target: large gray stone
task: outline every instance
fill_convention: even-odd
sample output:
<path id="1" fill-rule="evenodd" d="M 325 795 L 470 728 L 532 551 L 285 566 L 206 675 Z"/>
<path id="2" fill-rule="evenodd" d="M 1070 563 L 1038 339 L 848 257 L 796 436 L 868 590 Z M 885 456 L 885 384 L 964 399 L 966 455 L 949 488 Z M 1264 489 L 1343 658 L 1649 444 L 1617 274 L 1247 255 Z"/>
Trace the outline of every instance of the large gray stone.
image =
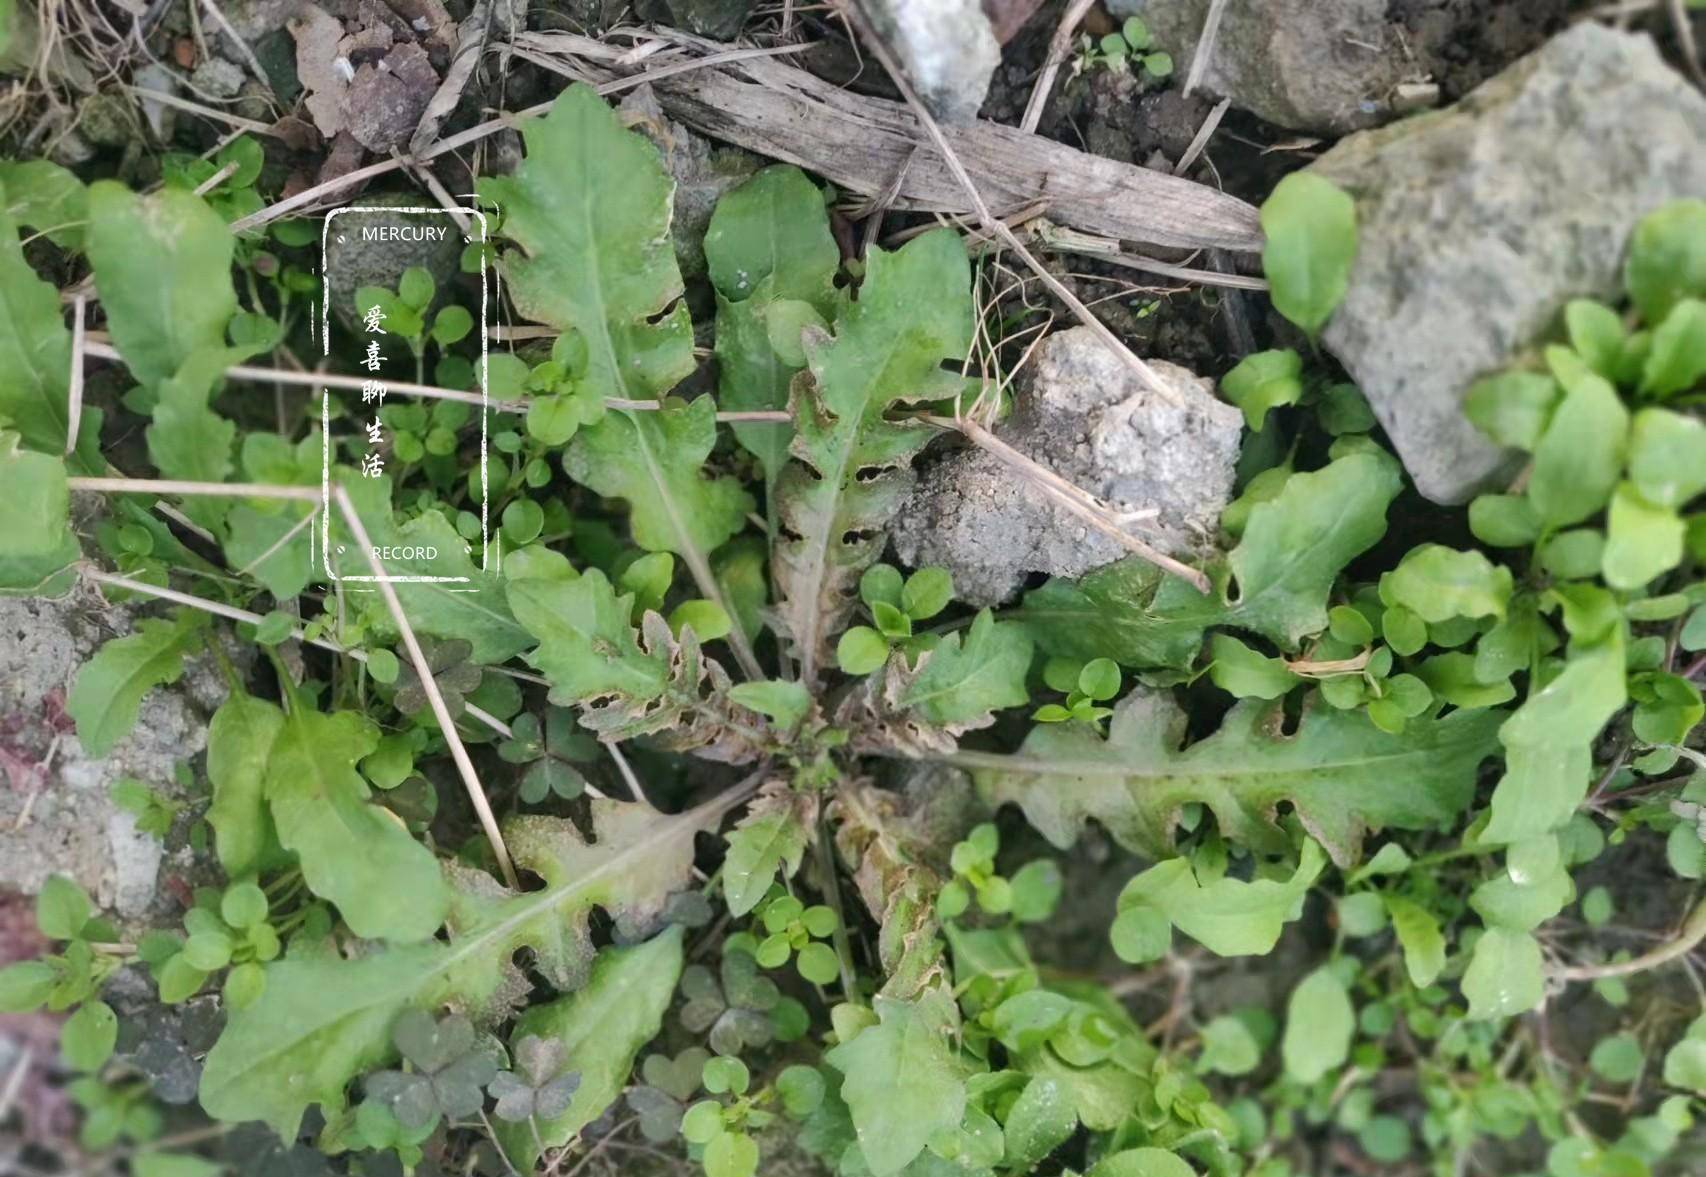
<path id="1" fill-rule="evenodd" d="M 81 884 L 101 908 L 127 921 L 144 921 L 176 906 L 159 893 L 159 878 L 167 864 L 183 874 L 193 869 L 186 847 L 171 856 L 158 838 L 138 831 L 134 816 L 114 803 L 109 792 L 116 781 L 132 777 L 169 796 L 181 795 L 174 769 L 205 748 L 207 715 L 225 694 L 224 682 L 208 663 L 191 663 L 177 686 L 152 690 L 143 701 L 136 726 L 103 758 L 85 754 L 63 710 L 63 700 L 77 671 L 106 639 L 130 630 L 129 611 L 75 595 L 64 601 L 0 597 L 0 768 L 0 782 L 10 775 L 12 787 L 0 787 L 0 889 L 35 893 L 52 873 L 65 873 Z"/>
<path id="2" fill-rule="evenodd" d="M 1000 48 L 980 0 L 873 0 L 865 6 L 880 35 L 894 51 L 903 70 L 935 117 L 949 123 L 965 124 L 975 120 L 1000 59 Z"/>
<path id="3" fill-rule="evenodd" d="M 1584 21 L 1493 78 L 1449 109 L 1348 137 L 1311 167 L 1356 196 L 1360 244 L 1346 299 L 1327 326 L 1323 340 L 1360 385 L 1422 493 L 1438 503 L 1461 503 L 1508 471 L 1511 459 L 1476 431 L 1461 412 L 1462 393 L 1475 378 L 1503 368 L 1555 326 L 1565 302 L 1581 295 L 1616 300 L 1628 234 L 1640 218 L 1671 199 L 1706 194 L 1706 99 L 1664 64 L 1650 39 Z"/>
<path id="4" fill-rule="evenodd" d="M 1407 49 L 1400 25 L 1388 18 L 1388 0 L 1227 0 L 1202 83 L 1203 88 L 1268 121 L 1284 127 L 1335 135 L 1379 124 L 1391 117 L 1397 86 L 1421 77 L 1415 58 Z M 1117 16 L 1138 15 L 1146 22 L 1156 48 L 1172 53 L 1179 78 L 1188 74 L 1212 0 L 1109 0 L 1108 9 Z"/>
<path id="5" fill-rule="evenodd" d="M 1013 416 L 995 431 L 1008 444 L 1118 510 L 1157 509 L 1154 520 L 1132 525 L 1132 534 L 1167 552 L 1189 551 L 1211 540 L 1232 487 L 1242 430 L 1242 414 L 1214 396 L 1213 383 L 1169 362 L 1149 363 L 1182 400 L 1182 406 L 1164 400 L 1141 385 L 1133 372 L 1086 327 L 1075 327 L 1047 338 L 1020 379 Z M 908 565 L 941 565 L 952 573 L 958 598 L 980 605 L 1001 603 L 1014 595 L 1032 572 L 1074 577 L 1129 554 L 1126 548 L 1074 515 L 987 450 L 968 448 L 950 453 L 927 466 L 892 529 L 896 552 Z"/>

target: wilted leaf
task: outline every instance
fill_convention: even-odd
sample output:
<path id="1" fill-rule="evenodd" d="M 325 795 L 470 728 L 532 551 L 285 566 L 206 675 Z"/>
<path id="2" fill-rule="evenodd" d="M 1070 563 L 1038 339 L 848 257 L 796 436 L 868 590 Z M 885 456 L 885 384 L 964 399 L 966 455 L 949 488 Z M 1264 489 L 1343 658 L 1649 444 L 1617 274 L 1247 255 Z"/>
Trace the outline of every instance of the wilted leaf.
<path id="1" fill-rule="evenodd" d="M 944 362 L 963 362 L 970 343 L 972 324 L 969 266 L 961 240 L 952 232 L 936 230 L 917 237 L 895 252 L 872 249 L 858 299 L 837 315 L 834 339 L 808 339 L 806 350 L 811 374 L 796 380 L 790 407 L 795 419 L 794 458 L 777 482 L 783 530 L 772 558 L 782 621 L 802 660 L 801 680 L 811 685 L 829 660 L 831 641 L 850 615 L 853 584 L 882 551 L 883 531 L 911 485 L 910 459 L 932 436 L 924 426 L 888 421 L 886 413 L 897 402 L 950 396 L 962 383 L 941 369 Z"/>

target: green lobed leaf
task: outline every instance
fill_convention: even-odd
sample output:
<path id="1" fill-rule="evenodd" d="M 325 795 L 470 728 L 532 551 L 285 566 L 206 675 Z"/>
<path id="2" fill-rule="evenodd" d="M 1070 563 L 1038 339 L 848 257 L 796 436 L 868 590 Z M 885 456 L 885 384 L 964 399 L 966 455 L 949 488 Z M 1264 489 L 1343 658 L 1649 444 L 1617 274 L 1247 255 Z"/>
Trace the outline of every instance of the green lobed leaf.
<path id="1" fill-rule="evenodd" d="M 1288 651 L 1328 626 L 1328 596 L 1342 568 L 1384 535 L 1386 510 L 1402 485 L 1396 462 L 1389 455 L 1359 452 L 1343 456 L 1317 471 L 1290 475 L 1277 495 L 1253 506 L 1241 540 L 1221 569 L 1211 570 L 1218 589 L 1205 597 L 1183 581 L 1165 575 L 1134 557 L 1100 570 L 1076 582 L 1054 580 L 1027 595 L 1016 615 L 1046 654 L 1083 658 L 1109 657 L 1129 666 L 1189 667 L 1208 628 L 1223 625 L 1259 633 Z M 1235 580 L 1237 598 L 1227 599 L 1228 576 Z"/>
<path id="2" fill-rule="evenodd" d="M 220 706 L 209 723 L 207 743 L 207 773 L 213 796 L 206 816 L 215 833 L 215 851 L 228 877 L 239 878 L 281 866 L 288 858 L 280 843 L 265 798 L 266 769 L 284 722 L 284 715 L 275 705 L 237 693 Z"/>
<path id="3" fill-rule="evenodd" d="M 1263 251 L 1263 265 L 1275 309 L 1311 336 L 1318 334 L 1344 296 L 1357 249 L 1357 217 L 1353 199 L 1330 181 L 1308 172 L 1294 172 L 1281 180 L 1261 207 L 1260 218 L 1266 241 Z"/>
<path id="4" fill-rule="evenodd" d="M 1313 1083 L 1346 1062 L 1356 1025 L 1355 1011 L 1342 981 L 1330 965 L 1323 965 L 1307 975 L 1294 989 L 1288 1001 L 1285 1031 L 1280 1046 L 1287 1075 L 1301 1082 Z"/>
<path id="5" fill-rule="evenodd" d="M 46 237 L 68 253 L 82 252 L 87 222 L 87 188 L 74 173 L 47 159 L 0 161 L 0 189 L 3 193 L 4 205 L 0 210 L 1 215 Z"/>
<path id="6" fill-rule="evenodd" d="M 605 397 L 642 400 L 661 396 L 693 371 L 692 330 L 670 236 L 673 182 L 646 138 L 623 128 L 615 112 L 588 86 L 576 84 L 563 91 L 545 116 L 522 125 L 527 156 L 512 176 L 482 179 L 481 193 L 504 208 L 504 232 L 523 252 L 507 254 L 504 267 L 518 312 L 536 322 L 579 334 L 586 363 L 578 382 Z M 753 502 L 735 479 L 704 477 L 701 468 L 715 442 L 715 407 L 706 397 L 690 406 L 671 405 L 658 412 L 612 412 L 577 433 L 564 460 L 568 474 L 601 494 L 629 500 L 636 542 L 650 551 L 671 551 L 686 557 L 699 576 L 708 553 L 740 529 Z"/>
<path id="7" fill-rule="evenodd" d="M 1641 392 L 1652 397 L 1669 397 L 1690 389 L 1706 375 L 1706 302 L 1699 298 L 1686 298 L 1676 303 L 1654 330 L 1642 374 Z"/>
<path id="8" fill-rule="evenodd" d="M 850 1110 L 863 1157 L 874 1177 L 898 1173 L 914 1160 L 936 1133 L 957 1129 L 966 1106 L 966 1087 L 952 1038 L 959 1021 L 951 997 L 932 989 L 911 1003 L 878 996 L 873 1004 L 880 1021 L 825 1053 L 825 1060 L 845 1076 L 839 1092 Z"/>
<path id="9" fill-rule="evenodd" d="M 1613 385 L 1588 369 L 1573 354 L 1554 347 L 1548 352 L 1566 391 L 1537 442 L 1527 494 L 1541 520 L 1551 528 L 1563 527 L 1583 521 L 1604 507 L 1621 476 L 1630 417 Z"/>
<path id="10" fill-rule="evenodd" d="M 285 717 L 267 757 L 264 793 L 282 847 L 295 853 L 310 890 L 335 904 L 348 926 L 361 937 L 407 943 L 431 937 L 444 922 L 450 898 L 433 854 L 385 809 L 367 803 L 372 791 L 354 766 L 379 746 L 378 728 L 362 714 L 354 712 L 319 713 L 299 704 Z"/>
<path id="11" fill-rule="evenodd" d="M 1605 582 L 1613 588 L 1627 590 L 1637 589 L 1679 564 L 1683 558 L 1686 525 L 1673 509 L 1647 502 L 1630 483 L 1622 483 L 1614 493 L 1608 513 L 1606 542 L 1603 550 L 1601 568 Z"/>
<path id="12" fill-rule="evenodd" d="M 1506 566 L 1492 563 L 1482 552 L 1457 550 L 1432 543 L 1413 547 L 1383 580 L 1380 595 L 1387 604 L 1404 606 L 1430 625 L 1456 618 L 1503 617 L 1512 591 L 1513 575 Z"/>
<path id="13" fill-rule="evenodd" d="M 1385 896 L 1385 905 L 1403 952 L 1406 970 L 1413 984 L 1420 988 L 1431 985 L 1444 969 L 1446 954 L 1445 942 L 1436 919 L 1428 910 L 1409 900 L 1394 896 Z"/>
<path id="14" fill-rule="evenodd" d="M 232 1014 L 201 1075 L 200 1101 L 209 1115 L 228 1122 L 264 1121 L 286 1139 L 293 1139 L 306 1107 L 321 1103 L 329 1118 L 342 1110 L 351 1079 L 394 1058 L 389 1028 L 404 1008 L 432 1009 L 451 1001 L 472 1017 L 488 1021 L 504 1015 L 509 997 L 527 984 L 511 960 L 523 947 L 532 948 L 541 971 L 561 990 L 584 984 L 592 951 L 585 924 L 594 904 L 618 915 L 620 927 L 635 935 L 660 914 L 669 894 L 690 880 L 694 834 L 715 824 L 747 794 L 735 789 L 703 807 L 668 817 L 637 803 L 594 802 L 592 818 L 598 841 L 590 844 L 562 826 L 534 827 L 511 822 L 505 832 L 520 862 L 524 849 L 531 869 L 550 868 L 545 889 L 516 895 L 486 876 L 450 868 L 459 885 L 448 940 L 387 947 L 355 959 L 301 955 L 266 965 L 266 984 L 257 1002 Z"/>
<path id="15" fill-rule="evenodd" d="M 663 660 L 641 650 L 632 623 L 632 595 L 618 596 L 601 571 L 590 569 L 573 580 L 518 579 L 508 583 L 508 602 L 520 624 L 539 641 L 538 647 L 527 655 L 529 663 L 551 680 L 551 701 L 564 705 L 610 694 L 646 701 L 663 695 L 669 672 Z"/>
<path id="16" fill-rule="evenodd" d="M 1221 389 L 1227 400 L 1241 409 L 1251 431 L 1261 431 L 1269 409 L 1297 403 L 1303 395 L 1302 359 L 1293 349 L 1277 349 L 1248 354 L 1221 380 Z"/>
<path id="17" fill-rule="evenodd" d="M 1216 686 L 1239 698 L 1277 699 L 1304 680 L 1287 667 L 1283 659 L 1264 656 L 1235 637 L 1217 633 L 1211 638 L 1209 676 Z"/>
<path id="18" fill-rule="evenodd" d="M 7 208 L 0 208 L 0 423 L 18 430 L 28 448 L 54 454 L 64 452 L 69 428 L 69 379 L 71 367 L 71 334 L 64 321 L 56 287 L 38 277 L 23 255 L 15 221 Z M 10 204 L 11 191 L 0 185 L 0 197 Z"/>
<path id="19" fill-rule="evenodd" d="M 1628 459 L 1628 479 L 1641 497 L 1657 507 L 1681 508 L 1706 488 L 1706 424 L 1692 416 L 1657 408 L 1645 408 L 1635 414 L 1631 424 Z"/>
<path id="20" fill-rule="evenodd" d="M 145 197 L 114 181 L 101 181 L 89 186 L 88 252 L 111 338 L 138 382 L 148 389 L 175 375 L 196 352 L 223 347 L 226 326 L 238 308 L 231 272 L 235 241 L 226 223 L 202 198 L 187 190 L 168 187 Z"/>
<path id="21" fill-rule="evenodd" d="M 955 760 L 972 769 L 980 791 L 991 803 L 1015 802 L 1043 835 L 1059 848 L 1071 845 L 1085 819 L 1098 819 L 1123 846 L 1159 857 L 1171 854 L 1174 828 L 1184 805 L 1198 801 L 1211 809 L 1225 838 L 1268 853 L 1286 853 L 1291 841 L 1275 823 L 1279 805 L 1290 802 L 1307 829 L 1342 867 L 1355 861 L 1364 831 L 1388 827 L 1415 829 L 1443 824 L 1461 813 L 1473 794 L 1477 766 L 1497 748 L 1493 737 L 1502 716 L 1488 711 L 1460 711 L 1441 719 L 1417 717 L 1397 737 L 1378 730 L 1358 713 L 1319 709 L 1306 713 L 1292 736 L 1279 735 L 1281 712 L 1273 706 L 1246 702 L 1235 705 L 1216 733 L 1180 749 L 1185 715 L 1167 694 L 1134 693 L 1117 706 L 1106 741 L 1084 725 L 1037 725 L 1014 756 L 961 753 Z"/>
<path id="22" fill-rule="evenodd" d="M 1517 1015 L 1537 1006 L 1544 994 L 1543 962 L 1539 943 L 1527 932 L 1494 927 L 1486 930 L 1477 941 L 1461 982 L 1462 990 L 1469 1003 L 1468 1018 L 1480 1020 Z"/>
<path id="23" fill-rule="evenodd" d="M 174 620 L 146 619 L 139 622 L 131 635 L 110 640 L 79 670 L 66 700 L 66 709 L 76 723 L 78 738 L 87 755 L 104 756 L 135 724 L 142 700 L 153 687 L 177 681 L 183 671 L 183 655 L 201 643 L 206 623 L 205 615 L 182 609 Z"/>
<path id="24" fill-rule="evenodd" d="M 1706 298 L 1706 199 L 1676 200 L 1646 215 L 1634 229 L 1625 266 L 1625 284 L 1646 323 L 1650 325 L 1663 321 L 1677 302 L 1688 297 Z"/>
<path id="25" fill-rule="evenodd" d="M 903 501 L 913 479 L 909 459 L 929 441 L 932 432 L 919 424 L 890 421 L 885 414 L 896 402 L 952 396 L 962 383 L 942 370 L 944 362 L 963 362 L 970 345 L 973 321 L 968 260 L 958 235 L 935 229 L 908 242 L 897 251 L 871 250 L 857 301 L 842 306 L 832 340 L 818 335 L 806 341 L 810 375 L 797 380 L 790 406 L 796 428 L 791 461 L 777 481 L 779 515 L 786 532 L 773 551 L 774 578 L 781 597 L 780 618 L 802 661 L 801 681 L 811 684 L 829 660 L 832 641 L 851 613 L 853 589 L 863 571 L 879 557 L 884 542 L 883 529 Z"/>
<path id="26" fill-rule="evenodd" d="M 1298 867 L 1288 880 L 1262 879 L 1246 882 L 1225 875 L 1206 883 L 1199 880 L 1187 858 L 1171 858 L 1138 874 L 1125 885 L 1118 898 L 1116 924 L 1129 913 L 1146 908 L 1160 913 L 1172 924 L 1220 956 L 1263 955 L 1272 950 L 1287 923 L 1299 914 L 1305 894 L 1326 865 L 1326 857 L 1317 842 L 1305 840 Z M 1148 958 L 1136 960 L 1122 953 L 1132 963 L 1147 963 Z"/>
<path id="27" fill-rule="evenodd" d="M 1567 822 L 1586 792 L 1592 769 L 1592 743 L 1601 728 L 1626 702 L 1624 642 L 1617 631 L 1593 644 L 1578 643 L 1562 673 L 1526 699 L 1498 731 L 1506 753 L 1506 769 L 1491 798 L 1491 819 L 1481 839 L 1489 844 L 1515 843 L 1552 831 Z"/>
<path id="28" fill-rule="evenodd" d="M 765 168 L 719 200 L 703 241 L 710 278 L 717 293 L 716 348 L 721 406 L 731 411 L 786 410 L 791 381 L 804 364 L 782 359 L 770 341 L 768 311 L 781 301 L 803 302 L 826 320 L 833 317 L 836 300 L 833 278 L 840 265 L 840 252 L 831 233 L 822 191 L 798 169 L 787 164 Z M 759 459 L 770 491 L 788 458 L 792 429 L 783 423 L 736 423 L 732 427 L 737 439 Z"/>
<path id="29" fill-rule="evenodd" d="M 730 914 L 738 918 L 750 913 L 764 897 L 780 869 L 786 879 L 798 870 L 811 833 L 797 795 L 784 788 L 764 791 L 726 838 L 728 848 L 722 868 L 722 888 Z"/>
<path id="30" fill-rule="evenodd" d="M 75 559 L 78 547 L 70 526 L 69 493 L 65 464 L 62 458 L 21 449 L 19 434 L 0 430 L 0 499 L 7 507 L 7 525 L 0 532 L 0 560 L 33 565 L 54 561 L 69 550 Z"/>
<path id="31" fill-rule="evenodd" d="M 1023 625 L 995 622 L 992 611 L 986 608 L 979 613 L 962 639 L 959 633 L 948 634 L 935 649 L 921 654 L 918 668 L 899 697 L 899 702 L 930 724 L 959 731 L 989 725 L 998 709 L 1023 705 L 1029 698 L 1025 680 L 1032 660 L 1032 642 Z"/>

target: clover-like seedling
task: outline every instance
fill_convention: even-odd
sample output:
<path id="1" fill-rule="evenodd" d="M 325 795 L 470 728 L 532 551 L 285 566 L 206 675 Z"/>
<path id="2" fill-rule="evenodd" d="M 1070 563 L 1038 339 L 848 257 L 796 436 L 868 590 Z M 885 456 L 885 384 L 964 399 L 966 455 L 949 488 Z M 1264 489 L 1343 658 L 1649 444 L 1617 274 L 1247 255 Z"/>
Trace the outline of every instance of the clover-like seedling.
<path id="1" fill-rule="evenodd" d="M 771 1015 L 784 999 L 774 982 L 761 975 L 752 951 L 744 946 L 736 947 L 725 944 L 719 979 L 702 965 L 689 966 L 683 973 L 680 986 L 688 1000 L 681 1012 L 682 1026 L 695 1034 L 709 1031 L 708 1040 L 711 1049 L 719 1054 L 738 1055 L 744 1048 L 765 1046 L 777 1036 Z"/>
<path id="2" fill-rule="evenodd" d="M 710 1052 L 698 1047 L 688 1047 L 673 1058 L 660 1054 L 649 1055 L 642 1064 L 641 1073 L 644 1083 L 631 1089 L 626 1096 L 630 1107 L 638 1116 L 641 1134 L 654 1143 L 664 1143 L 679 1135 L 686 1104 L 700 1088 L 704 1065 L 711 1057 Z"/>
<path id="3" fill-rule="evenodd" d="M 843 632 L 837 646 L 837 663 L 845 673 L 864 676 L 880 668 L 887 660 L 891 649 L 898 647 L 910 658 L 937 645 L 938 635 L 914 633 L 914 624 L 938 615 L 953 599 L 952 577 L 946 570 L 934 567 L 921 568 L 905 579 L 896 567 L 878 563 L 867 570 L 860 580 L 860 596 L 870 613 L 873 626 L 856 625 Z"/>
<path id="4" fill-rule="evenodd" d="M 120 935 L 111 922 L 93 914 L 92 904 L 83 889 L 64 875 L 48 877 L 36 899 L 36 928 L 49 939 L 65 942 L 61 951 L 0 968 L 0 1013 L 25 1013 L 44 1007 L 54 1012 L 74 1010 L 61 1029 L 60 1045 L 64 1063 L 75 1070 L 95 1071 L 113 1054 L 119 1026 L 115 1012 L 98 996 L 107 979 L 125 963 L 115 948 Z"/>
<path id="5" fill-rule="evenodd" d="M 280 939 L 269 921 L 269 902 L 264 892 L 253 882 L 241 881 L 231 884 L 222 894 L 208 889 L 197 894 L 197 905 L 186 912 L 183 923 L 187 935 L 180 945 L 173 936 L 152 938 L 139 945 L 139 953 L 153 970 L 162 1001 L 173 1004 L 187 1000 L 201 990 L 210 974 L 229 968 L 223 987 L 224 1000 L 233 1009 L 243 1009 L 260 997 L 265 985 L 263 965 L 280 955 Z"/>
<path id="6" fill-rule="evenodd" d="M 577 765 L 591 762 L 598 754 L 597 742 L 591 736 L 578 730 L 572 712 L 552 707 L 546 713 L 543 723 L 533 713 L 524 713 L 512 722 L 512 736 L 498 745 L 498 754 L 505 762 L 525 766 L 517 794 L 527 804 L 537 804 L 554 795 L 565 800 L 571 800 L 583 794 L 587 781 Z"/>
<path id="7" fill-rule="evenodd" d="M 384 1070 L 368 1075 L 364 1085 L 367 1098 L 387 1106 L 405 1128 L 416 1129 L 433 1124 L 441 1117 L 451 1120 L 475 1115 L 484 1107 L 484 1089 L 498 1073 L 497 1044 L 479 1035 L 468 1018 L 455 1013 L 438 1022 L 424 1010 L 410 1009 L 401 1014 L 392 1028 L 392 1042 L 409 1066 L 408 1070 Z"/>
<path id="8" fill-rule="evenodd" d="M 465 696 L 479 687 L 483 675 L 480 667 L 469 661 L 473 651 L 472 643 L 465 639 L 455 638 L 439 641 L 423 638 L 421 644 L 428 668 L 450 715 L 454 718 L 462 716 L 466 704 Z M 401 668 L 393 704 L 405 715 L 415 715 L 429 708 L 428 694 L 411 661 L 404 661 Z"/>
<path id="9" fill-rule="evenodd" d="M 488 1092 L 495 1100 L 494 1113 L 498 1118 L 512 1122 L 523 1122 L 535 1117 L 546 1120 L 554 1119 L 567 1109 L 581 1082 L 580 1072 L 566 1070 L 567 1048 L 560 1039 L 525 1035 L 513 1047 L 514 1069 L 498 1071 L 488 1085 Z"/>
<path id="10" fill-rule="evenodd" d="M 1153 38 L 1144 21 L 1134 15 L 1125 21 L 1120 29 L 1093 41 L 1087 34 L 1081 38 L 1078 71 L 1097 65 L 1123 71 L 1130 70 L 1134 63 L 1150 78 L 1159 80 L 1171 75 L 1175 66 L 1169 53 L 1153 49 Z"/>
<path id="11" fill-rule="evenodd" d="M 826 942 L 836 931 L 838 922 L 832 909 L 823 905 L 808 906 L 774 886 L 770 894 L 755 911 L 755 915 L 767 934 L 758 944 L 755 955 L 758 964 L 766 968 L 781 968 L 793 956 L 798 973 L 805 979 L 819 985 L 831 983 L 839 973 L 839 963 L 834 949 Z"/>
<path id="12" fill-rule="evenodd" d="M 942 919 L 955 919 L 967 912 L 974 896 L 981 911 L 990 915 L 1010 915 L 1020 923 L 1042 922 L 1051 916 L 1063 890 L 1059 867 L 1049 859 L 1038 859 L 1024 865 L 1010 880 L 996 873 L 995 860 L 999 847 L 999 833 L 994 823 L 982 823 L 971 830 L 966 839 L 953 846 L 949 862 L 955 876 L 938 892 L 937 911 Z"/>
<path id="13" fill-rule="evenodd" d="M 1052 689 L 1065 692 L 1067 696 L 1065 703 L 1045 703 L 1032 714 L 1037 722 L 1056 723 L 1072 721 L 1099 725 L 1100 721 L 1112 714 L 1112 709 L 1099 705 L 1118 694 L 1121 684 L 1121 671 L 1116 663 L 1106 658 L 1098 658 L 1082 664 L 1067 658 L 1050 658 L 1044 667 L 1044 682 Z"/>
<path id="14" fill-rule="evenodd" d="M 774 1121 L 774 1115 L 756 1106 L 759 1099 L 747 1095 L 751 1082 L 750 1070 L 737 1058 L 718 1057 L 705 1062 L 702 1075 L 703 1086 L 714 1098 L 700 1101 L 687 1110 L 682 1119 L 681 1134 L 691 1144 L 698 1146 L 707 1177 L 751 1177 L 756 1172 L 759 1155 L 757 1144 L 747 1132 L 748 1128 L 762 1129 Z"/>

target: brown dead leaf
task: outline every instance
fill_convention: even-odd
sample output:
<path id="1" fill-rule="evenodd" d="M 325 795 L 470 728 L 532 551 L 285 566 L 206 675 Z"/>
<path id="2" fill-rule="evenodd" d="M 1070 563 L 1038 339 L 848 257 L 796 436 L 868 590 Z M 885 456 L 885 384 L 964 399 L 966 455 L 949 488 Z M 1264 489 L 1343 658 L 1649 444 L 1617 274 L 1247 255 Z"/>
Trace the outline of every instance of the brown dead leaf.
<path id="1" fill-rule="evenodd" d="M 310 4 L 287 26 L 296 43 L 297 74 L 305 92 L 304 104 L 320 133 L 330 139 L 346 127 L 345 100 L 351 77 L 349 61 L 340 55 L 340 44 L 345 37 L 342 23 L 318 6 Z"/>

